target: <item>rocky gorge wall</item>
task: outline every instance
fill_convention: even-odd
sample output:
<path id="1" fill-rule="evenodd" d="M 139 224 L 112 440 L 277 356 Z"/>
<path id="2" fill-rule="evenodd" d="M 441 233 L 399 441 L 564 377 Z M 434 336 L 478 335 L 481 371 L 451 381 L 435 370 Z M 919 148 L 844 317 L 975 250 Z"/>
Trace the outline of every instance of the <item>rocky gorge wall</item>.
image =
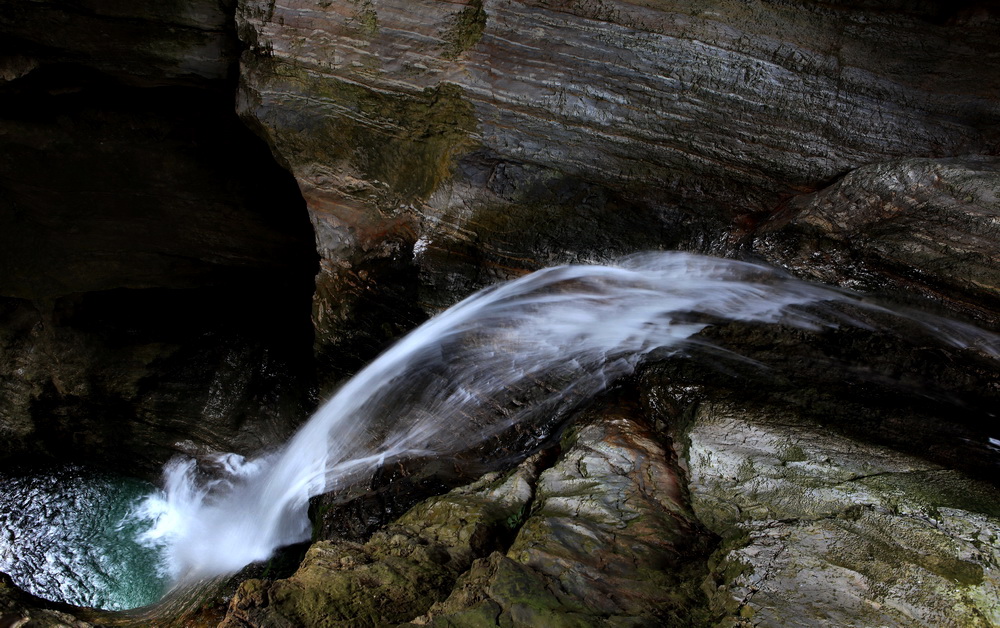
<path id="1" fill-rule="evenodd" d="M 392 304 L 414 269 L 420 278 L 419 302 L 432 309 L 487 283 L 550 264 L 601 259 L 643 248 L 685 248 L 721 252 L 796 196 L 818 190 L 857 167 L 903 158 L 995 154 L 1000 146 L 994 79 L 999 75 L 995 12 L 976 4 L 944 10 L 931 3 L 906 11 L 889 3 L 727 2 L 618 2 L 432 1 L 416 2 L 242 2 L 237 9 L 238 29 L 249 48 L 241 58 L 240 115 L 262 134 L 299 183 L 314 223 L 322 261 L 314 306 L 318 355 L 337 354 L 345 341 L 338 327 L 345 318 L 353 331 L 365 323 L 350 317 L 351 300 L 365 303 L 373 290 Z"/>
<path id="2" fill-rule="evenodd" d="M 989 3 L 601 0 L 388 0 L 180 2 L 154 7 L 86 0 L 76 3 L 0 2 L 0 262 L 3 455 L 103 458 L 150 474 L 176 450 L 254 451 L 282 440 L 307 413 L 314 381 L 324 393 L 400 334 L 479 287 L 557 263 L 603 261 L 638 250 L 676 248 L 763 259 L 805 277 L 931 306 L 996 329 L 998 312 L 997 221 L 1000 216 L 1000 13 Z M 998 614 L 993 493 L 948 466 L 987 476 L 995 466 L 997 368 L 983 354 L 852 331 L 823 336 L 723 326 L 709 336 L 774 368 L 763 380 L 740 369 L 656 365 L 623 385 L 628 403 L 599 402 L 552 448 L 511 471 L 423 503 L 384 529 L 397 508 L 348 505 L 330 521 L 360 512 L 372 515 L 356 538 L 324 525 L 298 570 L 247 572 L 180 622 L 208 625 L 606 625 L 786 625 L 809 609 L 847 625 L 995 625 Z M 0 617 L 112 625 L 176 619 L 163 609 L 138 619 L 61 608 L 43 613 L 3 581 Z M 944 486 L 932 496 L 913 488 L 924 480 Z M 811 586 L 787 596 L 804 572 Z M 884 447 L 915 450 L 919 460 Z"/>
<path id="3" fill-rule="evenodd" d="M 82 398 L 105 397 L 97 411 L 120 415 L 142 397 L 141 375 L 117 373 L 99 360 L 80 360 L 82 348 L 123 344 L 111 329 L 149 319 L 147 338 L 109 360 L 144 365 L 169 359 L 152 341 L 171 343 L 156 313 L 172 308 L 216 318 L 191 322 L 187 335 L 230 336 L 228 348 L 196 350 L 165 370 L 178 374 L 191 359 L 195 380 L 226 379 L 224 361 L 250 368 L 264 356 L 241 361 L 246 336 L 272 335 L 266 345 L 290 348 L 277 370 L 312 371 L 302 313 L 277 306 L 312 297 L 313 350 L 323 391 L 373 357 L 388 341 L 476 288 L 553 263 L 603 260 L 645 248 L 676 248 L 759 256 L 804 275 L 868 290 L 884 287 L 929 295 L 987 321 L 996 306 L 991 193 L 997 163 L 987 156 L 998 150 L 996 15 L 986 4 L 896 6 L 891 3 L 429 2 L 178 3 L 176 7 L 145 8 L 109 3 L 12 3 L 4 15 L 4 269 L 7 329 L 10 399 L 6 416 L 12 451 L 32 450 L 33 413 L 60 416 L 43 432 L 64 434 L 47 446 L 67 453 L 74 426 Z M 856 197 L 871 207 L 862 223 L 817 216 L 857 206 Z M 176 402 L 149 399 L 138 421 L 155 424 Z M 193 439 L 224 448 L 233 427 L 216 427 Z M 34 361 L 43 353 L 75 366 L 49 376 Z M 232 115 L 234 88 L 239 119 L 265 141 L 287 177 Z M 948 259 L 978 265 L 974 280 L 957 280 Z M 179 413 L 212 421 L 207 398 Z M 310 266 L 313 247 L 321 263 L 314 281 Z M 173 388 L 199 396 L 175 375 Z M 232 339 L 234 320 L 251 328 Z"/>

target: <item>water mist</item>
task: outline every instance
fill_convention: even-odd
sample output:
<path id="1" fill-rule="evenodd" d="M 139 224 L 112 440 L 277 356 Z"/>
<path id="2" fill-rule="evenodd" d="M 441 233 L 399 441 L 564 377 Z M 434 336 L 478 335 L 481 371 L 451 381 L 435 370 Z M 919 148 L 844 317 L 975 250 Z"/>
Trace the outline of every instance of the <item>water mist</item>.
<path id="1" fill-rule="evenodd" d="M 206 481 L 193 460 L 175 460 L 166 467 L 164 491 L 147 499 L 138 514 L 156 522 L 141 540 L 164 551 L 170 575 L 178 582 L 232 572 L 251 562 L 268 558 L 276 548 L 309 539 L 308 499 L 316 494 L 355 486 L 382 465 L 404 457 L 455 455 L 515 425 L 540 426 L 540 440 L 554 417 L 598 393 L 652 355 L 659 359 L 681 352 L 699 351 L 706 345 L 694 336 L 714 321 L 749 321 L 812 328 L 860 323 L 824 304 L 847 303 L 869 310 L 889 311 L 842 290 L 810 284 L 761 265 L 680 253 L 659 253 L 629 257 L 616 266 L 565 266 L 546 269 L 475 294 L 417 328 L 345 384 L 280 451 L 249 462 L 229 453 L 213 459 L 219 471 Z M 969 326 L 924 315 L 898 311 L 893 313 L 917 322 L 954 346 L 976 345 L 995 357 L 1000 346 L 996 336 Z"/>

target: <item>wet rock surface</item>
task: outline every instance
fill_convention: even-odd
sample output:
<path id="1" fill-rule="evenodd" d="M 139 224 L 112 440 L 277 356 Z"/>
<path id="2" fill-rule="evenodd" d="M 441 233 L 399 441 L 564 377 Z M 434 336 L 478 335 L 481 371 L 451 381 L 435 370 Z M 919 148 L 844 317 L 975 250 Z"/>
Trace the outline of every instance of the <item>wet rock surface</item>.
<path id="1" fill-rule="evenodd" d="M 58 606 L 32 596 L 18 589 L 6 574 L 0 573 L 0 625 L 12 627 L 47 628 L 89 628 L 94 625 L 77 618 L 68 607 L 61 611 Z"/>
<path id="2" fill-rule="evenodd" d="M 165 461 L 177 453 L 197 454 L 212 451 L 256 452 L 289 435 L 308 410 L 308 340 L 292 351 L 254 334 L 253 325 L 233 321 L 242 315 L 224 300 L 233 296 L 202 291 L 128 291 L 96 294 L 48 305 L 17 299 L 0 299 L 0 432 L 3 436 L 0 454 L 7 464 L 37 464 L 42 460 L 83 463 L 156 479 Z M 211 315 L 193 312 L 188 321 L 178 321 L 173 314 L 181 301 L 193 310 L 219 308 Z"/>
<path id="3" fill-rule="evenodd" d="M 912 291 L 922 293 L 984 318 L 997 310 L 1000 285 L 997 241 L 1000 206 L 996 192 L 1000 178 L 1000 160 L 988 155 L 939 160 L 915 159 L 869 165 L 850 172 L 836 183 L 816 193 L 793 198 L 777 216 L 760 228 L 753 250 L 803 276 L 868 292 Z"/>
<path id="4" fill-rule="evenodd" d="M 827 623 L 846 626 L 892 625 L 907 626 L 991 626 L 1000 621 L 997 537 L 1000 530 L 997 488 L 908 455 L 837 436 L 817 425 L 775 408 L 750 408 L 724 404 L 706 404 L 700 408 L 690 431 L 687 454 L 692 504 L 700 520 L 723 538 L 713 561 L 714 579 L 705 582 L 716 604 L 728 616 L 723 625 L 807 626 Z"/>
<path id="5" fill-rule="evenodd" d="M 725 250 L 729 233 L 744 234 L 791 196 L 819 189 L 843 173 L 866 164 L 907 157 L 940 157 L 996 151 L 998 106 L 988 87 L 998 75 L 995 10 L 975 3 L 948 10 L 853 3 L 637 2 L 547 2 L 495 0 L 310 4 L 250 1 L 238 5 L 238 31 L 249 50 L 242 57 L 239 109 L 245 120 L 262 134 L 299 182 L 315 225 L 323 262 L 314 312 L 320 353 L 329 361 L 357 335 L 374 345 L 388 334 L 385 324 L 352 317 L 355 300 L 377 312 L 394 308 L 407 268 L 419 272 L 421 306 L 432 311 L 486 284 L 553 263 L 598 260 L 649 247 Z"/>
<path id="6" fill-rule="evenodd" d="M 388 625 L 399 623 L 425 611 L 447 591 L 474 560 L 501 546 L 530 502 L 539 469 L 537 456 L 508 474 L 489 474 L 474 484 L 421 503 L 363 544 L 347 541 L 319 541 L 311 546 L 297 572 L 287 579 L 274 581 L 248 580 L 242 584 L 233 599 L 224 626 L 327 626 Z"/>
<path id="7" fill-rule="evenodd" d="M 564 437 L 562 455 L 551 468 L 540 474 L 534 502 L 508 551 L 475 562 L 446 600 L 432 607 L 427 616 L 413 620 L 412 625 L 454 626 L 469 625 L 531 626 L 628 626 L 697 625 L 705 618 L 700 615 L 700 593 L 686 582 L 701 571 L 708 538 L 693 517 L 684 498 L 684 490 L 670 450 L 635 420 L 635 408 L 616 407 L 592 416 Z"/>
<path id="8" fill-rule="evenodd" d="M 688 606 L 701 593 L 684 583 L 691 573 L 699 573 L 707 551 L 707 537 L 692 517 L 670 451 L 621 408 L 605 409 L 593 413 L 562 442 L 563 453 L 552 463 L 545 452 L 530 458 L 510 473 L 491 473 L 475 483 L 421 503 L 364 543 L 321 541 L 313 544 L 298 571 L 285 581 L 245 581 L 233 599 L 225 626 L 317 625 L 437 625 L 588 626 L 592 625 L 651 626 L 674 619 L 693 624 Z"/>

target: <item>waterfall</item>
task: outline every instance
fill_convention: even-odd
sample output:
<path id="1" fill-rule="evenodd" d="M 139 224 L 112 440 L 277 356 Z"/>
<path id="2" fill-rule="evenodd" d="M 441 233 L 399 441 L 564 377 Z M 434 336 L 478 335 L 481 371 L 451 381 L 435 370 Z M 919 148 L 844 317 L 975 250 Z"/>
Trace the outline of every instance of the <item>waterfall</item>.
<path id="1" fill-rule="evenodd" d="M 307 504 L 311 496 L 356 485 L 389 461 L 418 456 L 450 456 L 469 449 L 515 425 L 538 428 L 540 440 L 555 418 L 634 370 L 643 360 L 702 350 L 706 343 L 695 335 L 712 323 L 730 321 L 777 323 L 812 329 L 842 325 L 866 325 L 832 304 L 905 317 L 957 347 L 975 346 L 995 357 L 1000 349 L 997 336 L 963 324 L 909 311 L 892 310 L 850 292 L 803 282 L 765 266 L 683 253 L 659 253 L 628 257 L 615 266 L 563 266 L 546 269 L 477 293 L 423 324 L 346 383 L 281 450 L 250 462 L 230 453 L 213 458 L 217 470 L 207 482 L 194 460 L 175 460 L 166 467 L 164 491 L 146 500 L 140 514 L 156 521 L 142 541 L 162 548 L 175 581 L 233 572 L 253 561 L 267 559 L 276 548 L 310 538 Z"/>

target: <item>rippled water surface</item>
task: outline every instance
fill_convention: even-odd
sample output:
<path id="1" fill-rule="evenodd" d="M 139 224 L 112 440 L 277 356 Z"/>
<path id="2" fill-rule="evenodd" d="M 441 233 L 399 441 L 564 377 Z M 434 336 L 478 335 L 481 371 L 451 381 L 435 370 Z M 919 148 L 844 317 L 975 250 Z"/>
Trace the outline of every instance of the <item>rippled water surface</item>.
<path id="1" fill-rule="evenodd" d="M 130 515 L 139 501 L 154 490 L 149 484 L 133 479 L 93 473 L 77 466 L 58 469 L 22 470 L 16 473 L 0 473 L 0 570 L 9 574 L 20 587 L 37 596 L 78 605 L 116 610 L 133 608 L 154 602 L 163 594 L 166 584 L 165 574 L 158 567 L 160 560 L 155 549 L 142 546 L 136 541 L 148 523 Z"/>

